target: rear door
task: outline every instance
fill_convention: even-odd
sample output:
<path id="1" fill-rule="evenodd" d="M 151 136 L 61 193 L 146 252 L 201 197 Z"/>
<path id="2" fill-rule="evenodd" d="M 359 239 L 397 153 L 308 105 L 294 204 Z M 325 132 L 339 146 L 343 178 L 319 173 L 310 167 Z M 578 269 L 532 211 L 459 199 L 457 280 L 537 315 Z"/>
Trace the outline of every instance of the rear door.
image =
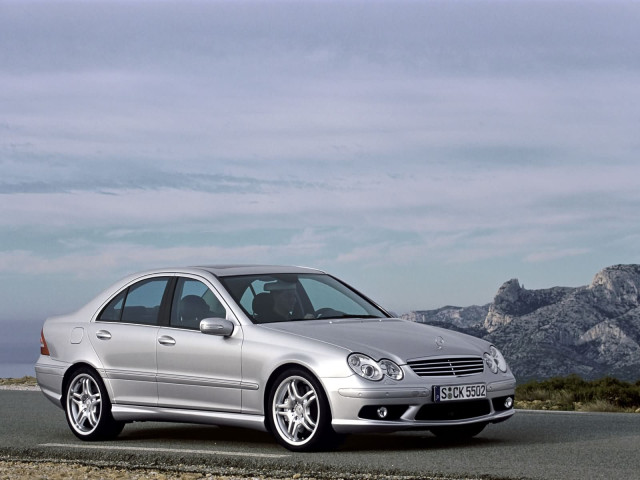
<path id="1" fill-rule="evenodd" d="M 105 377 L 109 380 L 112 390 L 114 402 L 122 404 L 156 405 L 158 396 L 156 378 L 156 353 L 157 335 L 163 305 L 168 305 L 168 286 L 172 277 L 163 276 L 147 278 L 137 282 L 122 291 L 111 300 L 98 316 L 95 322 L 90 324 L 90 339 L 95 350 L 103 364 Z"/>

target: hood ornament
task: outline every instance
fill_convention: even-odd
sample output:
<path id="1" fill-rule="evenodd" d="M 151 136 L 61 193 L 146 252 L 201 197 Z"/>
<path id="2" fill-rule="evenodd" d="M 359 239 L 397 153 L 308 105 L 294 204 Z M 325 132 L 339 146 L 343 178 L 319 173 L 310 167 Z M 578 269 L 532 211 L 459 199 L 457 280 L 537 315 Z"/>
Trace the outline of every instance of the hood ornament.
<path id="1" fill-rule="evenodd" d="M 443 337 L 441 336 L 437 336 L 435 339 L 435 343 L 438 350 L 441 350 L 443 347 L 445 343 L 445 341 Z"/>

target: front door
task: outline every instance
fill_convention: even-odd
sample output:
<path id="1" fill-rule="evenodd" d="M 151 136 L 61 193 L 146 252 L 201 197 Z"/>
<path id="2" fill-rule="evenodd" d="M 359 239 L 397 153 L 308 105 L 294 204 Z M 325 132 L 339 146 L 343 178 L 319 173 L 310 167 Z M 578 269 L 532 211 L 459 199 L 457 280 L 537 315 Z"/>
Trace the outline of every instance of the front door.
<path id="1" fill-rule="evenodd" d="M 159 406 L 179 408 L 201 409 L 232 412 L 241 412 L 241 352 L 243 337 L 242 331 L 237 321 L 233 334 L 229 337 L 224 337 L 204 334 L 199 331 L 199 324 L 202 319 L 215 317 L 232 319 L 227 317 L 227 310 L 212 290 L 200 280 L 194 278 L 180 277 L 176 284 L 169 326 L 159 328 L 157 335 L 157 375 Z"/>

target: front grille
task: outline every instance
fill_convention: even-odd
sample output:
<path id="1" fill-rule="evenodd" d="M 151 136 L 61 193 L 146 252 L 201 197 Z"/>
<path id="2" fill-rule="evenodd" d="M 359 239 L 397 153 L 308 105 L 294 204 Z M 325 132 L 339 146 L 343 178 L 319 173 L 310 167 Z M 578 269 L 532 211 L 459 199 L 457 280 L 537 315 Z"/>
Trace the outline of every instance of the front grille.
<path id="1" fill-rule="evenodd" d="M 449 402 L 424 405 L 419 411 L 415 418 L 416 420 L 429 421 L 459 420 L 472 418 L 489 415 L 491 412 L 489 401 L 485 400 L 480 400 L 453 402 Z"/>
<path id="2" fill-rule="evenodd" d="M 484 369 L 484 363 L 482 357 L 459 357 L 457 358 L 437 358 L 417 360 L 407 362 L 410 368 L 418 375 L 422 377 L 428 377 L 432 376 L 439 377 L 448 376 L 455 377 L 472 375 L 482 373 Z"/>

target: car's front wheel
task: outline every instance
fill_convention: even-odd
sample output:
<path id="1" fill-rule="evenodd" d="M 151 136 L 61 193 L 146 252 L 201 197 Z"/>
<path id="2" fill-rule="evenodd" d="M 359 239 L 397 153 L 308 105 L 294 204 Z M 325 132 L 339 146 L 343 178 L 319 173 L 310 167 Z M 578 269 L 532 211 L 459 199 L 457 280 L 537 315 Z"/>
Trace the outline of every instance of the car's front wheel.
<path id="1" fill-rule="evenodd" d="M 73 433 L 79 438 L 85 440 L 104 440 L 116 437 L 123 430 L 124 422 L 115 421 L 111 414 L 111 405 L 104 385 L 98 374 L 88 368 L 81 368 L 73 373 L 67 384 L 65 395 L 65 409 L 67 421 Z"/>
<path id="2" fill-rule="evenodd" d="M 270 429 L 280 444 L 293 451 L 308 451 L 334 447 L 340 439 L 331 428 L 331 417 L 330 410 L 326 396 L 319 382 L 310 374 L 303 370 L 293 369 L 285 372 L 278 376 L 271 389 L 268 402 L 268 421 Z"/>

